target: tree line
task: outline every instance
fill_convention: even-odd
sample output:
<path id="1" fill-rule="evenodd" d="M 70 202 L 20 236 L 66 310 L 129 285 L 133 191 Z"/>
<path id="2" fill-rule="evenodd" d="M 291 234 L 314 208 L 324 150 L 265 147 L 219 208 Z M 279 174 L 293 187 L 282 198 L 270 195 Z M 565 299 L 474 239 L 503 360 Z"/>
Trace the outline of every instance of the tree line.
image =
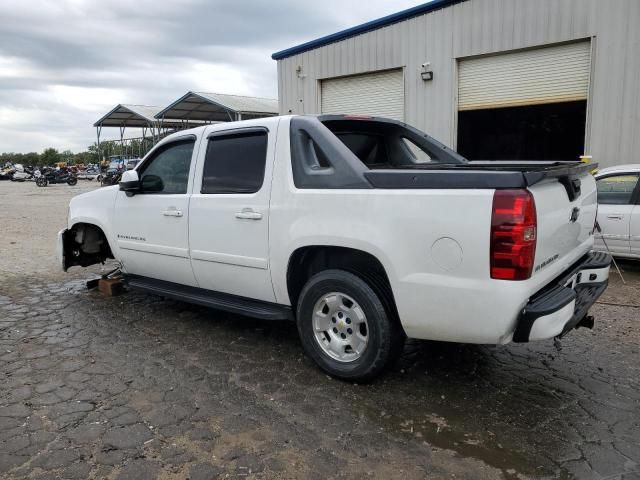
<path id="1" fill-rule="evenodd" d="M 102 142 L 99 149 L 96 143 L 88 147 L 87 150 L 77 153 L 68 150 L 60 151 L 52 147 L 44 149 L 41 153 L 36 152 L 22 153 L 8 152 L 0 153 L 0 168 L 7 163 L 28 165 L 31 166 L 52 166 L 63 161 L 70 165 L 97 163 L 113 155 L 122 155 L 134 157 L 142 157 L 152 147 L 152 141 L 148 139 L 144 142 L 134 139 L 121 144 L 119 141 L 110 141 Z"/>
<path id="2" fill-rule="evenodd" d="M 78 153 L 74 153 L 68 149 L 61 152 L 54 148 L 47 148 L 41 153 L 36 152 L 20 153 L 9 152 L 0 154 L 0 166 L 7 163 L 28 165 L 33 166 L 52 166 L 60 162 L 66 162 L 71 165 L 76 164 L 81 164 L 96 163 L 98 157 L 97 152 L 86 151 Z"/>

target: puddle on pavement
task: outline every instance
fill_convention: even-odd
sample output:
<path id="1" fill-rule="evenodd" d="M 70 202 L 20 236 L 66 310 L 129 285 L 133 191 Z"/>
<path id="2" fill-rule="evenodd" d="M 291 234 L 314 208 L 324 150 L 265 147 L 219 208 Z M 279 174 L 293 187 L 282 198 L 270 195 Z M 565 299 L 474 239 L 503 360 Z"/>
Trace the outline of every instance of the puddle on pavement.
<path id="1" fill-rule="evenodd" d="M 549 469 L 541 470 L 539 463 L 532 461 L 531 457 L 520 453 L 499 442 L 496 434 L 490 431 L 486 431 L 480 436 L 475 433 L 463 433 L 449 423 L 451 417 L 432 413 L 417 416 L 399 415 L 367 407 L 359 404 L 360 409 L 369 420 L 377 424 L 387 432 L 410 437 L 414 440 L 427 442 L 431 447 L 452 451 L 465 458 L 473 458 L 481 461 L 490 466 L 501 470 L 507 479 L 514 479 L 553 474 Z M 462 423 L 464 419 L 456 419 Z"/>

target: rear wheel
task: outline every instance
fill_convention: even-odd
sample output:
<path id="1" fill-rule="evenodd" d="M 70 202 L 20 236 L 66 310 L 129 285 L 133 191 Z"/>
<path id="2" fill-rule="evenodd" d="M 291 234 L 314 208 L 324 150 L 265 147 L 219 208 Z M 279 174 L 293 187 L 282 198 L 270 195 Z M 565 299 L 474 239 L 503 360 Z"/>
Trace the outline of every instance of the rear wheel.
<path id="1" fill-rule="evenodd" d="M 300 295 L 297 310 L 297 324 L 300 337 L 305 351 L 324 371 L 333 376 L 350 381 L 368 381 L 380 374 L 401 352 L 404 341 L 404 334 L 398 322 L 388 314 L 380 298 L 366 282 L 354 274 L 341 270 L 326 270 L 313 276 L 304 287 Z"/>
<path id="2" fill-rule="evenodd" d="M 36 185 L 39 187 L 46 187 L 48 183 L 47 179 L 43 176 L 41 176 L 36 179 Z"/>

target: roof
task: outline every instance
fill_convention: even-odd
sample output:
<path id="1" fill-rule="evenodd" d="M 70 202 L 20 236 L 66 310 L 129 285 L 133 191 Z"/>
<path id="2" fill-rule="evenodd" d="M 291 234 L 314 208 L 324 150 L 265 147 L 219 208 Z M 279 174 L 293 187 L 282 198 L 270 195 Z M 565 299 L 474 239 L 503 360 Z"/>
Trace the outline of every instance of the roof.
<path id="1" fill-rule="evenodd" d="M 279 60 L 310 50 L 333 43 L 380 28 L 396 23 L 462 2 L 467 0 L 432 0 L 432 1 L 368 22 L 295 46 L 272 54 L 272 59 Z"/>
<path id="2" fill-rule="evenodd" d="M 243 114 L 269 116 L 278 114 L 278 100 L 276 99 L 232 95 L 215 93 L 195 92 L 190 91 L 156 114 L 155 119 L 166 117 L 181 120 L 224 121 L 235 120 L 232 114 Z"/>
<path id="3" fill-rule="evenodd" d="M 94 123 L 94 126 L 133 127 L 146 127 L 157 122 L 155 115 L 161 110 L 160 107 L 143 105 L 118 104 L 115 108 Z"/>

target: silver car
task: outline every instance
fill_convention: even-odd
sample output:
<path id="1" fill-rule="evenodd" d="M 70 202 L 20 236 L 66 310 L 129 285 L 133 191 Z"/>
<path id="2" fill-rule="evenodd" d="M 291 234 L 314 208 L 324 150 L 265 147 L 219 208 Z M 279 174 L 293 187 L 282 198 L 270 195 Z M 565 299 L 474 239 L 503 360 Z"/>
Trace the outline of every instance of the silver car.
<path id="1" fill-rule="evenodd" d="M 628 258 L 640 258 L 640 164 L 626 164 L 602 169 L 595 175 L 597 183 L 598 199 L 598 211 L 597 220 L 602 231 L 596 234 L 595 249 L 604 251 L 608 248 L 613 255 Z"/>

